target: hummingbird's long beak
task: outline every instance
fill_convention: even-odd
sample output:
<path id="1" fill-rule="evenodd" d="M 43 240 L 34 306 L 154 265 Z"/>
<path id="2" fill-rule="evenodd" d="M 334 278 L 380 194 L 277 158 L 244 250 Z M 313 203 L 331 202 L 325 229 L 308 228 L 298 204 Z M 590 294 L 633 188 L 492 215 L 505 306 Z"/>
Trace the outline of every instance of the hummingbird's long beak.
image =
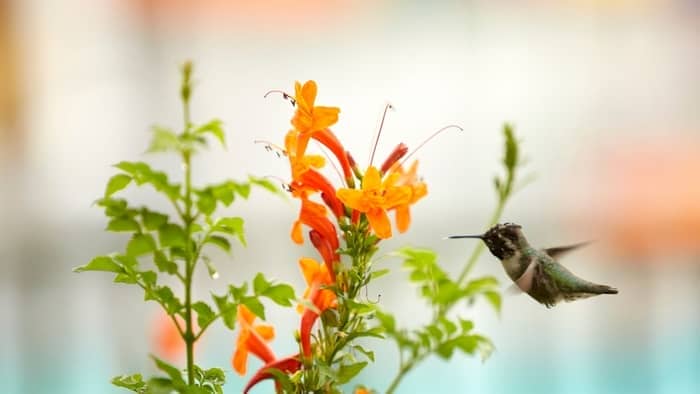
<path id="1" fill-rule="evenodd" d="M 465 238 L 478 239 L 484 239 L 484 235 L 452 235 L 445 238 L 452 239 L 461 239 Z"/>

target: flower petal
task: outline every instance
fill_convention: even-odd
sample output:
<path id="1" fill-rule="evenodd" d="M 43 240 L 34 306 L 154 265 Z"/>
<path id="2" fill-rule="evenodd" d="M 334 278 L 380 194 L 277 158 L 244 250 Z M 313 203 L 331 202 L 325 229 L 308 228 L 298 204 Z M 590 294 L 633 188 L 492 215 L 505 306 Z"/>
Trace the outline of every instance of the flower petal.
<path id="1" fill-rule="evenodd" d="M 410 209 L 408 204 L 403 204 L 396 207 L 395 215 L 396 221 L 396 225 L 399 232 L 403 233 L 407 231 L 410 225 L 411 220 Z"/>
<path id="2" fill-rule="evenodd" d="M 232 365 L 234 370 L 240 375 L 245 375 L 247 368 L 247 363 L 248 351 L 245 346 L 240 346 L 236 348 L 236 349 L 234 354 L 232 358 Z"/>
<path id="3" fill-rule="evenodd" d="M 372 166 L 367 169 L 367 170 L 363 178 L 362 185 L 362 190 L 373 190 L 381 188 L 381 175 L 378 169 Z"/>
<path id="4" fill-rule="evenodd" d="M 261 336 L 264 340 L 269 341 L 273 339 L 274 339 L 275 335 L 274 327 L 270 325 L 259 325 L 255 327 L 254 328 L 255 332 Z"/>
<path id="5" fill-rule="evenodd" d="M 385 210 L 378 208 L 374 208 L 366 212 L 367 218 L 370 225 L 378 237 L 383 239 L 390 238 L 392 234 L 390 222 Z"/>
<path id="6" fill-rule="evenodd" d="M 359 190 L 342 188 L 337 190 L 336 195 L 341 202 L 345 205 L 353 209 L 357 210 L 361 212 L 365 212 L 370 209 L 367 201 L 363 192 Z"/>

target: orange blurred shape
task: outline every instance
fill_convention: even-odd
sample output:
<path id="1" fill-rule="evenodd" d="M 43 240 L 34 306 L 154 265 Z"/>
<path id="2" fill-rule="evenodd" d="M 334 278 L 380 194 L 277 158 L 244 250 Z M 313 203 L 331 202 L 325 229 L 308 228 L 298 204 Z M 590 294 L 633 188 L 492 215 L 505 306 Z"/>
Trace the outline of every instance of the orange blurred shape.
<path id="1" fill-rule="evenodd" d="M 170 362 L 177 362 L 183 360 L 186 356 L 186 350 L 185 343 L 180 334 L 172 318 L 163 311 L 159 311 L 152 327 L 152 341 L 153 351 L 156 356 Z M 176 320 L 183 330 L 186 326 L 183 318 L 176 316 Z M 198 329 L 196 323 L 196 317 L 192 317 L 195 319 L 193 329 L 196 333 Z"/>
<path id="2" fill-rule="evenodd" d="M 599 209 L 594 219 L 597 227 L 607 232 L 605 237 L 618 252 L 632 255 L 661 253 L 670 254 L 686 254 L 700 252 L 700 140 L 685 141 L 662 138 L 632 144 L 629 140 L 604 155 L 596 172 L 596 178 L 593 194 Z"/>
<path id="3" fill-rule="evenodd" d="M 216 21 L 225 22 L 231 27 L 235 28 L 241 25 L 259 27 L 277 26 L 282 27 L 309 28 L 318 27 L 319 24 L 332 24 L 334 19 L 343 18 L 349 10 L 358 8 L 362 2 L 358 2 L 334 0 L 267 0 L 263 1 L 249 0 L 129 0 L 130 7 L 149 19 L 161 19 L 180 24 L 189 20 L 203 19 L 212 22 Z M 229 25 L 235 21 L 237 25 Z"/>

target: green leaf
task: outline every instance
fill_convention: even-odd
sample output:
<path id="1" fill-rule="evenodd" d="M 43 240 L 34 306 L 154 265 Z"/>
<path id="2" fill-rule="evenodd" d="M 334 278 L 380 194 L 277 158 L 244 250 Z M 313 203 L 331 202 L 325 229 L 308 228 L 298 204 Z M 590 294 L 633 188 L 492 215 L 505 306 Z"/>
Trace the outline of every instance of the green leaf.
<path id="1" fill-rule="evenodd" d="M 216 200 L 213 195 L 211 189 L 208 188 L 203 190 L 197 191 L 198 198 L 196 203 L 198 208 L 201 212 L 207 216 L 209 216 L 213 213 L 216 208 Z"/>
<path id="2" fill-rule="evenodd" d="M 159 239 L 160 243 L 162 247 L 180 247 L 184 248 L 186 245 L 186 238 L 185 231 L 179 225 L 168 223 L 159 227 L 158 231 Z"/>
<path id="3" fill-rule="evenodd" d="M 496 291 L 487 291 L 483 293 L 483 295 L 492 306 L 496 312 L 500 313 L 501 309 L 501 302 L 502 302 L 500 293 Z"/>
<path id="4" fill-rule="evenodd" d="M 376 270 L 371 273 L 371 280 L 374 280 L 383 276 L 384 276 L 390 272 L 390 269 L 379 269 L 381 270 Z"/>
<path id="5" fill-rule="evenodd" d="M 155 126 L 152 128 L 153 136 L 147 152 L 158 152 L 179 151 L 181 148 L 181 144 L 178 135 L 169 129 L 161 126 Z"/>
<path id="6" fill-rule="evenodd" d="M 266 290 L 270 287 L 271 283 L 267 281 L 262 273 L 258 273 L 254 278 L 253 282 L 253 286 L 254 292 L 256 295 L 260 295 Z"/>
<path id="7" fill-rule="evenodd" d="M 73 272 L 96 271 L 101 271 L 118 273 L 122 273 L 123 269 L 112 257 L 106 256 L 98 256 L 93 259 L 87 264 L 73 269 Z"/>
<path id="8" fill-rule="evenodd" d="M 274 368 L 269 368 L 265 371 L 272 375 L 275 381 L 275 383 L 280 385 L 282 390 L 280 391 L 283 393 L 292 393 L 296 392 L 294 385 L 288 374 L 278 369 Z"/>
<path id="9" fill-rule="evenodd" d="M 181 393 L 185 390 L 176 390 L 173 383 L 171 379 L 163 377 L 153 377 L 148 380 L 147 386 L 147 390 L 144 394 L 172 394 L 174 390 Z"/>
<path id="10" fill-rule="evenodd" d="M 235 326 L 237 311 L 237 305 L 228 301 L 228 295 L 218 296 L 212 293 L 212 298 L 214 299 L 215 303 L 224 323 L 229 329 L 233 330 Z"/>
<path id="11" fill-rule="evenodd" d="M 154 254 L 154 262 L 159 271 L 168 273 L 169 274 L 175 274 L 178 272 L 178 268 L 177 264 L 173 261 L 169 260 L 164 252 L 157 250 Z"/>
<path id="12" fill-rule="evenodd" d="M 235 198 L 233 182 L 228 181 L 222 184 L 213 186 L 212 185 L 211 190 L 212 196 L 217 200 L 222 202 L 225 206 L 229 206 L 233 202 Z"/>
<path id="13" fill-rule="evenodd" d="M 105 190 L 104 197 L 107 198 L 113 194 L 127 187 L 131 181 L 132 177 L 128 175 L 124 174 L 118 174 L 111 177 L 107 185 Z"/>
<path id="14" fill-rule="evenodd" d="M 120 169 L 132 176 L 137 185 L 150 184 L 158 191 L 166 195 L 172 200 L 176 200 L 180 199 L 180 185 L 176 184 L 170 184 L 167 175 L 163 172 L 153 170 L 147 163 L 141 162 L 129 162 L 123 161 L 114 166 Z"/>
<path id="15" fill-rule="evenodd" d="M 151 287 L 155 285 L 157 280 L 157 274 L 153 271 L 144 271 L 139 273 L 139 276 L 146 286 L 147 287 Z"/>
<path id="16" fill-rule="evenodd" d="M 158 369 L 164 372 L 169 376 L 173 383 L 174 387 L 186 386 L 186 384 L 179 369 L 158 358 L 153 355 L 149 356 L 153 359 Z"/>
<path id="17" fill-rule="evenodd" d="M 390 314 L 386 312 L 382 311 L 377 311 L 374 316 L 380 321 L 381 325 L 388 333 L 392 333 L 396 332 L 396 325 L 395 318 Z"/>
<path id="18" fill-rule="evenodd" d="M 118 217 L 111 219 L 107 226 L 106 230 L 116 232 L 136 232 L 140 231 L 140 227 L 137 221 L 128 217 Z"/>
<path id="19" fill-rule="evenodd" d="M 168 216 L 164 214 L 152 211 L 142 207 L 141 215 L 145 228 L 150 231 L 154 231 L 167 222 Z"/>
<path id="20" fill-rule="evenodd" d="M 156 248 L 156 244 L 154 238 L 149 234 L 134 234 L 127 245 L 126 252 L 128 256 L 137 257 L 150 252 L 154 251 Z"/>
<path id="21" fill-rule="evenodd" d="M 225 138 L 225 134 L 222 125 L 222 121 L 218 119 L 215 119 L 195 129 L 194 134 L 211 134 L 216 137 L 224 148 L 226 147 Z"/>
<path id="22" fill-rule="evenodd" d="M 114 377 L 111 381 L 114 386 L 125 388 L 137 393 L 143 393 L 146 389 L 146 382 L 144 382 L 141 374 L 136 374 L 132 375 L 123 375 Z"/>
<path id="23" fill-rule="evenodd" d="M 264 320 L 265 320 L 265 313 L 264 306 L 257 297 L 244 297 L 241 301 L 247 308 L 257 316 Z"/>
<path id="24" fill-rule="evenodd" d="M 243 246 L 246 246 L 246 243 L 244 229 L 244 222 L 242 218 L 238 217 L 225 217 L 217 220 L 214 225 L 212 231 L 225 233 L 231 235 L 235 235 Z"/>
<path id="25" fill-rule="evenodd" d="M 369 362 L 359 362 L 353 364 L 345 365 L 341 365 L 338 371 L 337 376 L 337 380 L 339 384 L 344 384 L 348 382 L 358 374 L 362 371 L 362 370 Z"/>
<path id="26" fill-rule="evenodd" d="M 214 245 L 217 246 L 223 250 L 229 253 L 231 249 L 231 245 L 229 241 L 225 238 L 220 236 L 212 235 L 208 237 L 207 238 L 205 242 L 205 243 L 209 243 Z"/>
<path id="27" fill-rule="evenodd" d="M 245 199 L 249 199 L 248 198 L 250 194 L 250 184 L 248 183 L 238 183 L 234 182 L 232 185 L 235 192 Z"/>
<path id="28" fill-rule="evenodd" d="M 340 324 L 340 320 L 338 312 L 332 308 L 328 308 L 321 313 L 321 318 L 324 326 L 333 327 L 338 327 Z"/>
<path id="29" fill-rule="evenodd" d="M 268 298 L 272 301 L 281 306 L 287 307 L 292 306 L 292 301 L 296 298 L 293 287 L 289 285 L 285 284 L 276 284 L 270 286 L 261 293 L 261 295 Z"/>
<path id="30" fill-rule="evenodd" d="M 286 197 L 286 193 L 272 182 L 267 179 L 263 178 L 259 178 L 251 175 L 250 174 L 248 178 L 250 184 L 260 187 L 274 194 L 278 195 L 282 197 Z"/>
<path id="31" fill-rule="evenodd" d="M 197 314 L 197 322 L 200 328 L 206 327 L 208 325 L 215 319 L 215 314 L 209 305 L 202 301 L 199 301 L 191 305 L 193 309 Z"/>
<path id="32" fill-rule="evenodd" d="M 175 296 L 170 288 L 166 286 L 159 286 L 154 290 L 146 293 L 145 300 L 154 300 L 160 303 L 166 310 L 169 314 L 173 314 L 177 313 L 183 309 L 181 301 Z"/>
<path id="33" fill-rule="evenodd" d="M 374 362 L 375 360 L 374 352 L 366 349 L 359 345 L 354 345 L 353 348 L 354 349 L 360 352 L 366 356 L 370 361 Z"/>

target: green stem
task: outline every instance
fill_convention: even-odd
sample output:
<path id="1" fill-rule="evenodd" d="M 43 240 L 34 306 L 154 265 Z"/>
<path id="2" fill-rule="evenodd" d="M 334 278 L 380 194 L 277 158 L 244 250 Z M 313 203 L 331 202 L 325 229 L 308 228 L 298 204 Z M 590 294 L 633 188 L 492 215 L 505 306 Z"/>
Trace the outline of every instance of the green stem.
<path id="1" fill-rule="evenodd" d="M 194 384 L 194 360 L 193 349 L 195 340 L 196 340 L 193 329 L 192 306 L 192 280 L 195 262 L 193 261 L 194 255 L 191 244 L 192 206 L 191 166 L 191 155 L 188 150 L 183 153 L 183 158 L 185 174 L 185 226 L 186 238 L 185 253 L 186 259 L 185 278 L 185 311 L 186 329 L 184 339 L 186 343 L 188 382 L 190 386 Z"/>
<path id="2" fill-rule="evenodd" d="M 397 374 L 392 381 L 386 393 L 391 394 L 395 391 L 405 375 L 432 353 L 432 349 L 420 355 L 411 359 L 406 363 L 402 364 Z M 475 265 L 485 248 L 483 242 L 479 242 L 473 250 L 464 267 L 460 273 L 456 282 L 459 286 L 465 280 Z M 508 197 L 504 198 L 499 198 L 499 202 L 490 219 L 488 227 L 495 225 L 500 219 L 504 209 Z M 451 304 L 434 314 L 432 324 L 437 324 L 440 318 L 446 315 L 455 304 Z M 398 351 L 401 352 L 400 346 Z"/>
<path id="3" fill-rule="evenodd" d="M 479 258 L 485 247 L 483 242 L 479 242 L 473 250 L 463 269 L 455 282 L 459 285 L 464 281 L 475 265 Z M 496 224 L 500 218 L 503 212 L 505 205 L 506 199 L 499 199 L 499 203 L 494 211 L 487 227 L 490 227 Z"/>
<path id="4" fill-rule="evenodd" d="M 415 358 L 409 360 L 406 364 L 402 365 L 398 373 L 394 378 L 387 389 L 386 394 L 391 394 L 395 392 L 404 376 L 416 366 L 416 365 L 424 360 L 430 352 L 427 352 L 420 355 Z"/>

